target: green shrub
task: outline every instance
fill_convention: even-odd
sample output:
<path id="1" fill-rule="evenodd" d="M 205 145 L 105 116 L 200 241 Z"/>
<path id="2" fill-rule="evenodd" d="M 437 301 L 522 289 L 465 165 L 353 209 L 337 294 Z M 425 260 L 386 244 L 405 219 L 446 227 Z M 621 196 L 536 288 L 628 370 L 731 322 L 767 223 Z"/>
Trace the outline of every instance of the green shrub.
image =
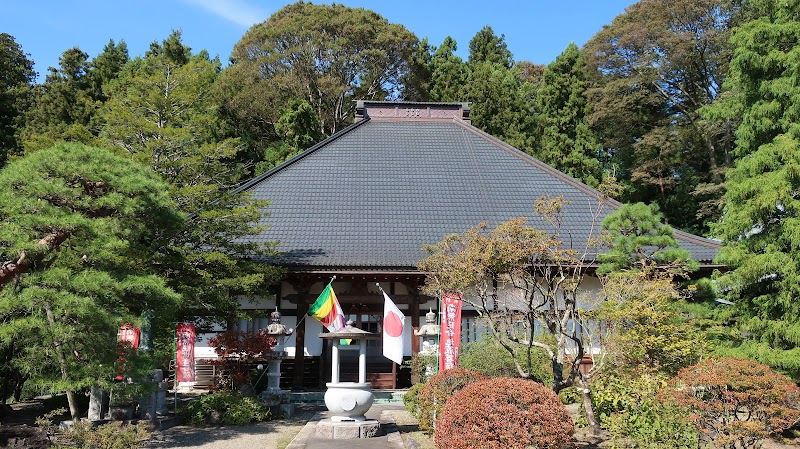
<path id="1" fill-rule="evenodd" d="M 83 421 L 78 421 L 72 430 L 59 434 L 58 442 L 64 441 L 67 447 L 76 447 L 84 449 L 135 449 L 144 447 L 150 436 L 145 423 L 141 422 L 135 425 L 127 424 L 120 422 L 113 422 L 93 428 L 90 423 Z"/>
<path id="2" fill-rule="evenodd" d="M 420 393 L 418 402 L 419 406 L 419 412 L 417 416 L 419 423 L 419 429 L 428 433 L 432 433 L 437 419 L 441 414 L 447 400 L 452 394 L 470 383 L 486 379 L 486 375 L 460 367 L 456 367 L 436 374 L 423 386 Z"/>
<path id="3" fill-rule="evenodd" d="M 574 386 L 562 389 L 558 394 L 560 399 L 563 404 L 574 404 L 582 402 L 582 393 L 580 389 Z"/>
<path id="4" fill-rule="evenodd" d="M 62 432 L 54 422 L 54 417 L 63 414 L 66 410 L 62 408 L 51 411 L 36 420 L 36 424 L 45 431 L 50 439 L 55 441 L 54 448 L 105 449 L 136 449 L 144 447 L 150 438 L 150 433 L 147 429 L 147 424 L 142 422 L 135 425 L 118 422 L 113 422 L 96 427 L 92 426 L 90 422 L 82 420 L 77 421 L 71 429 Z"/>
<path id="5" fill-rule="evenodd" d="M 800 388 L 788 377 L 774 371 L 768 366 L 749 360 L 726 357 L 712 359 L 681 369 L 678 374 L 661 392 L 659 396 L 665 403 L 689 410 L 688 417 L 715 447 L 756 447 L 759 441 L 794 426 L 800 419 Z"/>
<path id="6" fill-rule="evenodd" d="M 617 448 L 680 449 L 697 448 L 699 434 L 693 426 L 682 419 L 681 411 L 673 407 L 667 406 L 656 399 L 657 393 L 667 382 L 666 374 L 648 373 L 633 377 L 617 376 L 608 372 L 592 381 L 592 399 L 596 416 L 600 420 L 601 424 L 609 433 L 612 447 Z"/>
<path id="7" fill-rule="evenodd" d="M 499 347 L 491 337 L 483 340 L 467 343 L 459 355 L 459 365 L 465 368 L 482 373 L 490 377 L 521 377 L 510 354 L 505 348 Z M 538 348 L 525 345 L 510 343 L 514 346 L 515 356 L 524 370 L 538 377 L 546 383 L 551 384 L 553 379 L 551 360 L 543 351 Z"/>
<path id="8" fill-rule="evenodd" d="M 558 397 L 552 390 L 537 382 L 518 378 L 493 378 L 469 384 L 453 395 L 447 402 L 435 432 L 435 442 L 438 449 L 523 449 L 527 448 L 548 449 L 560 448 L 572 441 L 574 426 L 568 413 Z"/>
<path id="9" fill-rule="evenodd" d="M 269 409 L 262 404 L 257 398 L 243 396 L 233 392 L 217 392 L 200 397 L 179 411 L 180 416 L 190 425 L 214 424 L 231 425 L 240 425 L 267 420 L 270 415 Z"/>
<path id="10" fill-rule="evenodd" d="M 424 386 L 424 383 L 417 383 L 412 386 L 403 396 L 403 402 L 406 408 L 413 416 L 418 417 L 420 407 L 419 402 L 420 398 L 420 394 Z"/>
<path id="11" fill-rule="evenodd" d="M 425 383 L 428 379 L 428 367 L 431 367 L 432 371 L 435 373 L 437 369 L 437 354 L 428 354 L 416 353 L 418 354 L 413 354 L 411 360 L 407 362 L 411 369 L 412 377 L 418 378 L 420 383 Z"/>

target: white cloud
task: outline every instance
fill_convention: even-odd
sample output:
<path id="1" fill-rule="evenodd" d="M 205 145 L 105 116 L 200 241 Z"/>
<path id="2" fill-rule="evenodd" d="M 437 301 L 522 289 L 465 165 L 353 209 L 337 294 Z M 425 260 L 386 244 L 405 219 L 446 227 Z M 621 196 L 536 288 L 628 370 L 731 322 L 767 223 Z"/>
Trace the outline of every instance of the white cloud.
<path id="1" fill-rule="evenodd" d="M 250 5 L 245 0 L 181 0 L 186 3 L 197 6 L 215 15 L 245 28 L 247 28 L 268 18 L 267 12 L 257 7 Z"/>

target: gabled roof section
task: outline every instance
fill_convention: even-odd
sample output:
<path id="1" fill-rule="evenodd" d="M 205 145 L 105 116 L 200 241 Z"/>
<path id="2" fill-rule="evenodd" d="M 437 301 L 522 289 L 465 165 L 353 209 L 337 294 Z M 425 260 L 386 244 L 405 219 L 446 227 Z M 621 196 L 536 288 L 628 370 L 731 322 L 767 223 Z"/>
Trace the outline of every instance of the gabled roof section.
<path id="1" fill-rule="evenodd" d="M 608 200 L 599 216 L 593 222 L 593 212 L 597 210 L 599 192 L 470 125 L 468 106 L 464 103 L 421 103 L 359 102 L 357 122 L 269 172 L 252 180 L 237 190 L 249 190 L 256 198 L 270 200 L 260 224 L 269 225 L 267 232 L 251 238 L 258 241 L 279 241 L 280 257 L 272 262 L 302 270 L 322 269 L 381 271 L 415 270 L 416 263 L 427 255 L 421 250 L 424 244 L 434 244 L 447 235 L 462 232 L 484 221 L 491 226 L 512 218 L 527 216 L 532 226 L 550 231 L 553 227 L 535 214 L 534 201 L 543 196 L 563 196 L 569 203 L 562 212 L 563 228 L 579 248 L 592 232 L 596 234 L 603 217 L 620 206 L 618 202 Z M 712 261 L 720 247 L 719 242 L 678 231 L 674 235 L 696 260 L 707 265 Z"/>

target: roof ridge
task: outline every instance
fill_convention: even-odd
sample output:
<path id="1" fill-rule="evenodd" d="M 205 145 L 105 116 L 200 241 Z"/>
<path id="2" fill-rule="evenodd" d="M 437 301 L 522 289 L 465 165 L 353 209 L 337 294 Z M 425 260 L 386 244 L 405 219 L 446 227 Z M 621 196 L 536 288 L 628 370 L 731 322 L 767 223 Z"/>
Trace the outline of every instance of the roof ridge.
<path id="1" fill-rule="evenodd" d="M 328 137 L 305 150 L 299 154 L 264 173 L 255 177 L 236 188 L 231 191 L 232 194 L 237 194 L 250 188 L 276 173 L 283 170 L 296 162 L 315 152 L 319 149 L 338 139 L 353 130 L 370 121 L 369 117 L 365 117 Z"/>
<path id="2" fill-rule="evenodd" d="M 454 118 L 453 122 L 458 124 L 474 134 L 475 134 L 498 145 L 508 152 L 556 176 L 562 180 L 576 187 L 585 192 L 595 196 L 600 195 L 604 195 L 600 191 L 585 184 L 560 171 L 525 152 L 482 130 L 469 123 Z M 693 234 L 673 227 L 674 234 L 679 234 L 685 239 L 707 247 L 719 248 L 723 246 L 722 242 Z M 608 196 L 607 204 L 614 209 L 621 207 L 622 203 Z"/>
<path id="3" fill-rule="evenodd" d="M 507 152 L 552 174 L 567 183 L 589 194 L 599 197 L 603 196 L 602 192 L 585 184 L 545 163 L 544 162 L 490 134 L 471 124 L 463 121 L 454 119 L 453 122 L 458 124 L 474 134 L 493 143 L 498 145 Z M 616 209 L 620 207 L 622 203 L 608 196 L 607 202 Z"/>

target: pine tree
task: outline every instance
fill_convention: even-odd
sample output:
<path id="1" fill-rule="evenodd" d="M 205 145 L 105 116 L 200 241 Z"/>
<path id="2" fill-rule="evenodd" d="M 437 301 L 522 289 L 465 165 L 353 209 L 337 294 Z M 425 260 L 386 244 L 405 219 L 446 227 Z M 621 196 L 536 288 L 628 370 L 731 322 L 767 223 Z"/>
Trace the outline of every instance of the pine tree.
<path id="1" fill-rule="evenodd" d="M 168 239 L 185 225 L 184 217 L 175 210 L 166 184 L 146 167 L 103 150 L 74 144 L 61 144 L 50 149 L 37 152 L 11 163 L 0 172 L 0 315 L 0 346 L 15 345 L 17 350 L 13 365 L 31 379 L 37 389 L 53 393 L 66 390 L 73 419 L 80 417 L 74 393 L 99 382 L 108 382 L 117 374 L 116 361 L 119 355 L 114 337 L 121 324 L 134 321 L 144 308 L 152 309 L 165 322 L 172 322 L 179 297 L 157 273 L 155 262 L 166 256 Z"/>

